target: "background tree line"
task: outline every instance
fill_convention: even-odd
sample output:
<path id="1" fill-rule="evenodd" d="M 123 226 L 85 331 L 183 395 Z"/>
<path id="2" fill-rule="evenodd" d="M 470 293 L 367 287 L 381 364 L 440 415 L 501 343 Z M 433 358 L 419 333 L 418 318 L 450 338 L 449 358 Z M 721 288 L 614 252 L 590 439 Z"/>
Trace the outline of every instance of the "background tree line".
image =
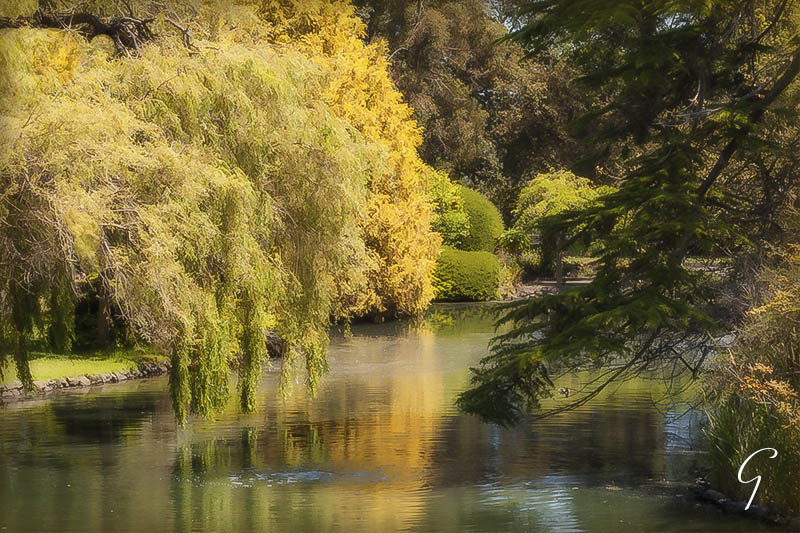
<path id="1" fill-rule="evenodd" d="M 522 62 L 525 50 L 515 42 L 495 43 L 507 34 L 516 6 L 511 2 L 416 0 L 387 1 L 379 0 L 356 0 L 357 12 L 366 23 L 366 42 L 385 40 L 392 78 L 414 111 L 414 117 L 424 132 L 420 153 L 425 162 L 449 173 L 452 179 L 481 190 L 494 202 L 509 223 L 519 192 L 525 183 L 539 173 L 572 166 L 585 150 L 572 134 L 569 125 L 587 108 L 582 96 L 570 83 L 575 73 L 569 62 L 555 54 Z M 594 177 L 595 167 L 580 169 L 588 177 Z"/>

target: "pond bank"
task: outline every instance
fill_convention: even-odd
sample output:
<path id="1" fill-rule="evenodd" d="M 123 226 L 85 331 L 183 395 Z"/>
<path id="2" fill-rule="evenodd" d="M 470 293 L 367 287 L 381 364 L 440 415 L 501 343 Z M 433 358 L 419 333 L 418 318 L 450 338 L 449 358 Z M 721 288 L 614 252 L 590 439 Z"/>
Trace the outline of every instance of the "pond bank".
<path id="1" fill-rule="evenodd" d="M 136 366 L 126 369 L 110 372 L 86 374 L 75 376 L 54 378 L 46 380 L 37 380 L 33 382 L 34 390 L 29 392 L 24 391 L 21 381 L 12 381 L 8 383 L 0 384 L 0 404 L 39 398 L 43 395 L 59 390 L 121 382 L 136 379 L 159 376 L 167 373 L 171 366 L 169 360 L 163 359 L 154 359 L 139 362 Z"/>
<path id="2" fill-rule="evenodd" d="M 565 278 L 563 287 L 559 287 L 555 280 L 543 279 L 538 279 L 526 282 L 520 283 L 515 287 L 514 295 L 509 299 L 525 299 L 551 293 L 555 293 L 561 288 L 581 286 L 589 284 L 593 278 L 583 277 L 578 277 L 574 278 Z"/>
<path id="3" fill-rule="evenodd" d="M 712 488 L 705 479 L 699 478 L 691 488 L 696 498 L 704 503 L 713 505 L 727 514 L 739 516 L 780 526 L 786 526 L 795 531 L 800 531 L 800 517 L 788 517 L 780 514 L 771 509 L 755 504 L 746 509 L 747 501 L 738 501 Z"/>

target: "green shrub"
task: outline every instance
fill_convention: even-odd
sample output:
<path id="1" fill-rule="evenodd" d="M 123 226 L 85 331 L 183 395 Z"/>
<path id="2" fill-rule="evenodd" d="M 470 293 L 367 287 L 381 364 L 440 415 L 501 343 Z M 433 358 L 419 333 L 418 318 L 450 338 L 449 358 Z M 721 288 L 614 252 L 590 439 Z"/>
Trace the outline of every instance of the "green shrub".
<path id="1" fill-rule="evenodd" d="M 500 298 L 505 299 L 514 298 L 517 293 L 517 286 L 521 283 L 524 272 L 517 258 L 500 249 L 497 255 L 501 265 L 501 277 L 499 291 Z"/>
<path id="2" fill-rule="evenodd" d="M 435 296 L 436 300 L 453 301 L 483 301 L 497 298 L 501 279 L 501 266 L 499 260 L 494 254 L 483 251 L 465 251 L 444 247 L 439 257 L 434 274 L 434 282 Z"/>
<path id="3" fill-rule="evenodd" d="M 549 237 L 543 234 L 542 222 L 548 217 L 561 214 L 570 210 L 587 208 L 603 196 L 614 192 L 614 188 L 607 186 L 596 186 L 588 179 L 579 177 L 568 171 L 561 170 L 538 175 L 526 184 L 520 193 L 515 210 L 513 225 L 500 236 L 499 245 L 510 252 L 524 256 L 520 263 L 529 275 L 552 275 L 555 269 L 556 251 L 555 234 Z M 598 253 L 597 247 L 583 242 L 575 242 L 560 251 L 579 260 L 570 262 L 565 257 L 563 267 L 566 274 L 591 275 L 591 272 L 580 258 Z M 569 236 L 563 235 L 564 241 Z"/>
<path id="4" fill-rule="evenodd" d="M 428 192 L 435 216 L 431 229 L 442 235 L 442 245 L 463 249 L 470 234 L 470 221 L 464 206 L 464 202 L 461 195 L 459 185 L 451 181 L 447 173 L 436 170 L 431 170 L 428 179 Z"/>
<path id="5" fill-rule="evenodd" d="M 464 250 L 494 252 L 497 245 L 497 240 L 504 230 L 502 217 L 498 209 L 482 194 L 461 185 L 459 188 L 465 210 L 469 218 L 470 230 L 463 247 Z"/>

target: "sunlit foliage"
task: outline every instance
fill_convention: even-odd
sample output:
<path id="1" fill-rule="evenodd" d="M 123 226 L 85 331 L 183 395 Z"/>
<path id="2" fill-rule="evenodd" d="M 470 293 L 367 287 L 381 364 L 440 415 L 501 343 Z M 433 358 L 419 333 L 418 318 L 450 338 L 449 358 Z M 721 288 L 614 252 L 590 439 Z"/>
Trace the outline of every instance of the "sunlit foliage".
<path id="1" fill-rule="evenodd" d="M 582 209 L 590 205 L 603 195 L 614 192 L 614 188 L 607 186 L 594 186 L 590 180 L 577 176 L 569 171 L 562 170 L 538 175 L 522 189 L 513 213 L 514 219 L 513 225 L 501 235 L 500 241 L 505 248 L 524 257 L 539 257 L 540 267 L 551 268 L 555 250 L 552 235 L 546 235 L 546 222 L 549 217 L 564 213 L 570 210 Z M 577 253 L 585 251 L 587 246 L 582 246 L 578 251 L 573 244 L 573 251 Z"/>
<path id="2" fill-rule="evenodd" d="M 321 95 L 335 114 L 356 127 L 370 144 L 386 154 L 383 165 L 370 173 L 365 221 L 363 225 L 364 239 L 377 265 L 370 274 L 369 288 L 365 294 L 359 294 L 354 309 L 360 313 L 378 312 L 419 314 L 426 307 L 432 296 L 430 277 L 438 253 L 439 237 L 430 231 L 433 218 L 427 194 L 427 181 L 431 171 L 419 159 L 417 148 L 422 140 L 419 129 L 411 119 L 412 111 L 402 100 L 387 73 L 386 50 L 381 42 L 367 47 L 363 43 L 364 27 L 348 3 L 323 1 L 311 2 L 299 0 L 293 2 L 270 2 L 265 9 L 269 19 L 277 21 L 278 43 L 295 40 L 329 75 L 328 84 Z"/>
<path id="3" fill-rule="evenodd" d="M 362 45 L 362 25 L 346 4 L 326 2 L 266 2 L 259 6 L 216 4 L 174 7 L 193 35 L 190 49 L 155 4 L 140 7 L 155 13 L 157 38 L 134 57 L 114 57 L 111 42 L 101 36 L 89 42 L 72 32 L 23 28 L 0 32 L 0 104 L 2 147 L 0 151 L 0 321 L 3 359 L 13 353 L 19 376 L 30 386 L 27 357 L 31 344 L 46 338 L 53 347 L 69 347 L 78 279 L 92 275 L 140 340 L 157 345 L 172 357 L 171 387 L 178 419 L 219 408 L 228 396 L 228 371 L 238 370 L 242 408 L 253 409 L 255 389 L 266 354 L 265 333 L 275 330 L 287 343 L 284 380 L 298 357 L 304 361 L 307 385 L 313 390 L 325 368 L 326 324 L 354 313 L 419 313 L 432 298 L 431 278 L 440 238 L 431 231 L 432 215 L 427 193 L 428 170 L 415 154 L 420 134 L 387 75 L 383 47 Z M 101 2 L 89 2 L 85 9 L 113 9 Z"/>
<path id="4" fill-rule="evenodd" d="M 729 493 L 746 497 L 752 489 L 740 484 L 729 472 L 736 472 L 744 460 L 756 450 L 768 446 L 778 450 L 778 456 L 771 459 L 768 453 L 754 458 L 750 468 L 764 477 L 757 496 L 760 502 L 789 514 L 800 513 L 800 457 L 797 452 L 800 448 L 800 329 L 800 248 L 794 245 L 788 248 L 779 267 L 768 271 L 763 275 L 764 291 L 759 296 L 760 303 L 749 312 L 733 350 L 718 357 L 708 380 L 710 387 L 709 422 L 707 433 L 715 483 Z"/>
<path id="5" fill-rule="evenodd" d="M 434 228 L 442 237 L 444 245 L 463 250 L 470 236 L 470 219 L 465 209 L 460 187 L 451 181 L 446 173 L 439 171 L 433 171 L 429 180 L 429 192 L 434 208 L 435 215 Z"/>
<path id="6" fill-rule="evenodd" d="M 585 207 L 589 205 L 599 197 L 614 191 L 612 187 L 604 186 L 596 187 L 587 179 L 579 177 L 568 171 L 561 170 L 538 175 L 522 189 L 514 211 L 514 223 L 503 235 L 502 240 L 507 247 L 515 251 L 522 251 L 530 248 L 531 239 L 542 231 L 542 223 L 546 217 Z"/>
<path id="7" fill-rule="evenodd" d="M 444 247 L 440 255 L 434 275 L 435 296 L 437 300 L 446 301 L 480 301 L 497 299 L 501 280 L 501 265 L 498 259 L 494 254 L 484 251 L 467 251 Z"/>

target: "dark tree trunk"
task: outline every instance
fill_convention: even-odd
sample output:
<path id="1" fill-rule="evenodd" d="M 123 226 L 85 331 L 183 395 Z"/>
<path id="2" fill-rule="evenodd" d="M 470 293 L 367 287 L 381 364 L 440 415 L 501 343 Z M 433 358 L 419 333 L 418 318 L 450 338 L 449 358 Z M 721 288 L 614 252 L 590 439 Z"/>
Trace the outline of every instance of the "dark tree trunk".
<path id="1" fill-rule="evenodd" d="M 269 357 L 276 359 L 281 358 L 285 355 L 286 347 L 286 341 L 275 331 L 269 328 L 265 333 L 267 348 Z"/>
<path id="2" fill-rule="evenodd" d="M 0 28 L 13 28 L 27 26 L 41 28 L 74 29 L 90 40 L 99 35 L 107 35 L 112 39 L 119 54 L 139 53 L 141 43 L 152 39 L 153 35 L 148 25 L 155 19 L 150 18 L 142 19 L 136 17 L 132 14 L 111 19 L 105 19 L 93 14 L 80 12 L 61 12 L 40 8 L 32 17 L 18 17 L 14 19 L 0 17 Z"/>
<path id="3" fill-rule="evenodd" d="M 110 341 L 111 326 L 110 318 L 111 308 L 109 295 L 104 286 L 101 285 L 98 295 L 97 328 L 97 337 L 100 344 L 107 345 Z"/>

